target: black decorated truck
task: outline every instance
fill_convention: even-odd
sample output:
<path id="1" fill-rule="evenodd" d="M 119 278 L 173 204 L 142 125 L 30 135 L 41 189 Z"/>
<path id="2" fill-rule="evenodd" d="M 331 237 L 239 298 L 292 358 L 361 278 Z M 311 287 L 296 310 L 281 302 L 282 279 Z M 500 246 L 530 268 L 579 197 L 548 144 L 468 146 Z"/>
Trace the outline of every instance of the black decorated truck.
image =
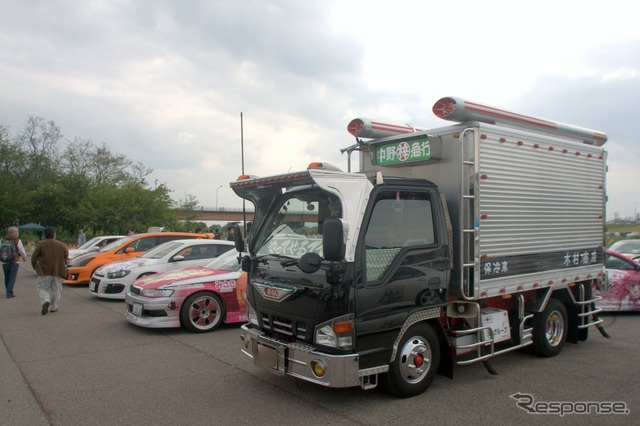
<path id="1" fill-rule="evenodd" d="M 360 118 L 350 122 L 347 129 L 357 140 L 344 153 L 359 155 L 359 171 L 347 173 L 328 163 L 312 163 L 306 170 L 267 177 L 242 176 L 230 184 L 235 193 L 255 205 L 254 219 L 246 240 L 236 231 L 238 249 L 248 248 L 249 255 L 242 258 L 242 268 L 248 275 L 247 292 L 248 323 L 242 326 L 242 350 L 257 366 L 278 375 L 287 375 L 325 386 L 374 388 L 379 384 L 401 398 L 423 393 L 438 373 L 452 378 L 455 365 L 483 362 L 494 373 L 488 360 L 496 355 L 526 347 L 539 356 L 551 357 L 559 353 L 565 344 L 587 340 L 589 327 L 601 327 L 594 287 L 604 277 L 603 244 L 605 213 L 606 135 L 601 132 L 518 113 L 448 96 L 433 105 L 434 115 L 457 123 L 431 129 Z"/>

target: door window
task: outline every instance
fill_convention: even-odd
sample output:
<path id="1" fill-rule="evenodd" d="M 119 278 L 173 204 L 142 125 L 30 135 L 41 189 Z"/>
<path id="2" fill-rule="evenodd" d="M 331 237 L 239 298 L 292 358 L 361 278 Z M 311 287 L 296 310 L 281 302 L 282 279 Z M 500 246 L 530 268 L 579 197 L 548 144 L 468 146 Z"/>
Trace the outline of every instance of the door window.
<path id="1" fill-rule="evenodd" d="M 365 236 L 365 246 L 366 278 L 368 282 L 380 280 L 401 251 L 406 248 L 428 246 L 434 245 L 435 241 L 431 202 L 428 193 L 408 191 L 385 191 L 378 195 L 371 215 Z"/>

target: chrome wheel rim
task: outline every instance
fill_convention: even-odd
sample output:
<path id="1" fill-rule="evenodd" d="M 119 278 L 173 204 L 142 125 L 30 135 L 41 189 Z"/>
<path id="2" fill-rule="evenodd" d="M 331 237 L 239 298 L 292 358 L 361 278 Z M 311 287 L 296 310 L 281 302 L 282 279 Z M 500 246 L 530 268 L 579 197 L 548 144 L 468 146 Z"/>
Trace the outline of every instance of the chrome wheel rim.
<path id="1" fill-rule="evenodd" d="M 423 337 L 415 336 L 407 341 L 399 354 L 399 366 L 400 372 L 405 381 L 412 384 L 420 382 L 428 373 L 431 365 L 432 357 L 430 346 Z"/>
<path id="2" fill-rule="evenodd" d="M 209 296 L 201 296 L 194 300 L 189 307 L 189 319 L 193 326 L 201 330 L 206 330 L 216 326 L 220 319 L 219 315 L 220 311 L 220 307 L 216 299 Z"/>
<path id="3" fill-rule="evenodd" d="M 557 346 L 561 343 L 564 332 L 564 321 L 562 316 L 560 312 L 554 309 L 550 314 L 547 320 L 545 333 L 547 341 L 553 347 Z"/>

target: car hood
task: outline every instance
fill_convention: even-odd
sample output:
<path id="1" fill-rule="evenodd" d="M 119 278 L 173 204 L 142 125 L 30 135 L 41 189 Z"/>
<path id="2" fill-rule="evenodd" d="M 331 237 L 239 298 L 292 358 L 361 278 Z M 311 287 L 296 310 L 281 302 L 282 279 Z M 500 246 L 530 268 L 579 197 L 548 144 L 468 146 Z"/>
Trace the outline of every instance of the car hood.
<path id="1" fill-rule="evenodd" d="M 87 253 L 87 250 L 83 249 L 70 249 L 68 250 L 69 254 L 69 258 L 71 258 L 79 256 L 79 255 Z"/>
<path id="2" fill-rule="evenodd" d="M 139 267 L 152 265 L 160 263 L 158 259 L 150 259 L 132 258 L 128 259 L 109 263 L 99 268 L 99 273 L 105 273 L 117 271 L 122 270 L 131 270 Z"/>
<path id="3" fill-rule="evenodd" d="M 160 287 L 164 287 L 168 288 L 178 286 L 208 282 L 212 280 L 231 279 L 236 279 L 240 274 L 240 270 L 236 271 L 229 271 L 206 268 L 207 267 L 190 267 L 159 274 L 151 275 L 140 278 L 134 282 L 134 286 L 149 289 L 156 289 Z"/>

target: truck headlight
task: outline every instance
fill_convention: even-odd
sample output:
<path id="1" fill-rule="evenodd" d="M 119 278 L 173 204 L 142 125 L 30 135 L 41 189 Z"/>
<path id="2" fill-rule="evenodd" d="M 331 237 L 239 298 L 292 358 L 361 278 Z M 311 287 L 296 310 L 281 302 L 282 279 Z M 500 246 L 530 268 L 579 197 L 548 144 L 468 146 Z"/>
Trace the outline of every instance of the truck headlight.
<path id="1" fill-rule="evenodd" d="M 353 315 L 349 314 L 341 317 L 337 317 L 327 322 L 318 325 L 315 330 L 314 340 L 316 344 L 343 350 L 353 349 L 355 330 Z"/>
<path id="2" fill-rule="evenodd" d="M 247 308 L 247 316 L 249 323 L 253 324 L 254 325 L 259 326 L 258 319 L 256 312 L 248 302 L 246 306 Z"/>

